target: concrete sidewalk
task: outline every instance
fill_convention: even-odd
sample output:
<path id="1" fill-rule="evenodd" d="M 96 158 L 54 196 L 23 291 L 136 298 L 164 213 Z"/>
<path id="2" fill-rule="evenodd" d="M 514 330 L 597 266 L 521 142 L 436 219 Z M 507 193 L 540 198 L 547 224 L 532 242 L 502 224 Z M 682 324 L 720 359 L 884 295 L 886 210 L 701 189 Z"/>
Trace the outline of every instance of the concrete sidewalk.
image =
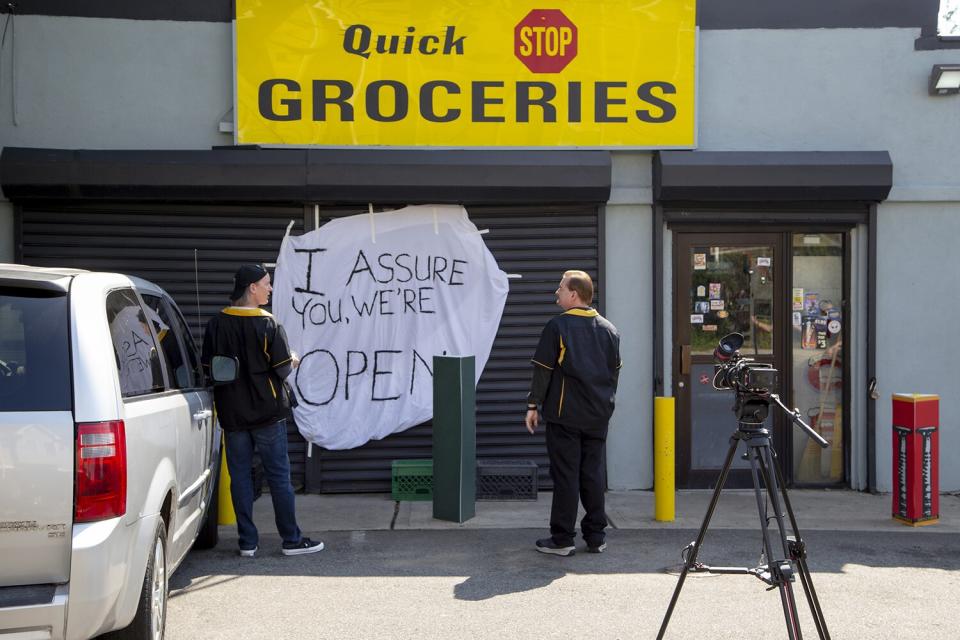
<path id="1" fill-rule="evenodd" d="M 550 492 L 540 492 L 537 501 L 477 501 L 475 517 L 461 525 L 432 518 L 432 502 L 394 502 L 388 494 L 297 495 L 297 515 L 301 528 L 309 534 L 333 531 L 488 529 L 548 529 L 551 496 Z M 922 536 L 925 532 L 960 533 L 960 496 L 947 494 L 940 495 L 940 521 L 936 524 L 919 527 L 910 527 L 892 519 L 890 494 L 878 495 L 845 490 L 793 490 L 788 492 L 801 532 L 818 530 L 892 532 L 915 531 Z M 705 515 L 712 493 L 706 489 L 676 492 L 676 518 L 671 522 L 654 521 L 654 493 L 650 491 L 615 491 L 607 493 L 607 510 L 611 528 L 627 530 L 648 529 L 653 530 L 698 529 Z M 757 506 L 753 491 L 749 490 L 724 490 L 710 525 L 710 529 L 753 529 L 759 526 Z M 262 532 L 274 532 L 273 513 L 269 494 L 265 493 L 254 505 L 254 518 Z"/>

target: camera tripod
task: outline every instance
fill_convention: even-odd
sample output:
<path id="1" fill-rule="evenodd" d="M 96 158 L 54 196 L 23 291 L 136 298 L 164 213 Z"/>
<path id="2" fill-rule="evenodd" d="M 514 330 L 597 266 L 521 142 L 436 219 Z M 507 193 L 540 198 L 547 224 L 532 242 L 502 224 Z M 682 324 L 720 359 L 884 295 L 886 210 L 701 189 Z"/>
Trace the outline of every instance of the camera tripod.
<path id="1" fill-rule="evenodd" d="M 749 395 L 738 393 L 734 409 L 738 419 L 738 428 L 731 437 L 729 449 L 705 517 L 695 542 L 690 543 L 682 552 L 684 565 L 657 637 L 662 639 L 688 573 L 737 574 L 751 575 L 779 590 L 789 640 L 800 640 L 802 636 L 793 587 L 795 578 L 798 574 L 820 639 L 826 640 L 830 638 L 806 561 L 806 552 L 771 441 L 770 431 L 763 424 L 769 410 L 770 400 L 774 401 L 823 448 L 830 444 L 801 420 L 799 411 L 787 409 L 776 394 Z M 754 568 L 724 567 L 710 567 L 698 561 L 698 555 L 739 444 L 742 440 L 746 446 L 745 458 L 749 461 L 763 538 L 763 554 L 760 565 Z M 764 491 L 771 504 L 778 536 L 770 531 Z M 794 535 L 787 536 L 781 498 Z"/>

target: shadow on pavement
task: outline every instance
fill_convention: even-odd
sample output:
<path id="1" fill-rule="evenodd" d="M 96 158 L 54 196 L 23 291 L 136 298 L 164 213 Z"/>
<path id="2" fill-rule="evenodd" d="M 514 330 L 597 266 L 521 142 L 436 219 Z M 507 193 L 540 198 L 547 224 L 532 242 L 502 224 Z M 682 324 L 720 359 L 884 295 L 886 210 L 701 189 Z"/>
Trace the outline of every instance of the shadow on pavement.
<path id="1" fill-rule="evenodd" d="M 454 588 L 454 596 L 461 601 L 482 601 L 499 595 L 537 590 L 569 574 L 606 574 L 659 573 L 679 567 L 681 549 L 695 538 L 696 531 L 613 530 L 608 535 L 609 548 L 603 555 L 586 554 L 578 541 L 578 554 L 564 558 L 537 553 L 533 546 L 537 531 L 527 529 L 519 530 L 400 531 L 336 532 L 309 536 L 323 538 L 327 548 L 318 554 L 288 558 L 280 555 L 277 534 L 261 536 L 260 551 L 256 558 L 239 558 L 236 554 L 236 537 L 223 535 L 219 546 L 210 551 L 192 551 L 171 580 L 172 597 L 213 586 L 247 575 L 346 577 L 398 577 L 421 576 L 464 577 Z M 948 571 L 960 569 L 960 541 L 953 533 L 915 535 L 911 532 L 842 532 L 818 531 L 805 533 L 811 573 L 843 573 L 846 566 L 933 568 Z M 757 566 L 761 547 L 760 530 L 709 530 L 699 560 L 713 566 Z"/>

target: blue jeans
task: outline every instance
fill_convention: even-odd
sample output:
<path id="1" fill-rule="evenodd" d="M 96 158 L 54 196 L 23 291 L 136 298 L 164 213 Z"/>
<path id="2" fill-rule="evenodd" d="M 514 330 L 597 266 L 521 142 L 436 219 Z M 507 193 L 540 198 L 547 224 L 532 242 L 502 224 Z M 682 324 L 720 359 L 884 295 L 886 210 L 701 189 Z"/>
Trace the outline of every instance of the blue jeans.
<path id="1" fill-rule="evenodd" d="M 276 527 L 284 543 L 298 543 L 301 539 L 301 532 L 296 521 L 294 495 L 290 477 L 290 467 L 287 444 L 286 421 L 281 420 L 275 424 L 247 431 L 225 431 L 226 457 L 231 480 L 231 495 L 237 521 L 240 549 L 252 549 L 258 547 L 258 532 L 252 517 L 254 491 L 252 473 L 254 446 L 259 453 L 270 490 L 274 510 Z"/>

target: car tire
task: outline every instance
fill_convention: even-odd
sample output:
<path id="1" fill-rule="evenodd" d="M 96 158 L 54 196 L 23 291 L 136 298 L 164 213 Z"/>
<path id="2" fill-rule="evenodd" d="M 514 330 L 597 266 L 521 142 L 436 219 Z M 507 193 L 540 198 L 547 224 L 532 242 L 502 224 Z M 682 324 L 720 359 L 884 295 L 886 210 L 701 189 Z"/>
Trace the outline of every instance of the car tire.
<path id="1" fill-rule="evenodd" d="M 121 640 L 163 640 L 166 620 L 168 593 L 168 578 L 166 556 L 166 539 L 167 533 L 164 521 L 159 519 L 155 533 L 138 602 L 137 611 L 130 625 L 109 635 L 109 637 Z"/>
<path id="2" fill-rule="evenodd" d="M 194 549 L 212 549 L 218 544 L 219 506 L 220 475 L 218 466 L 213 491 L 210 499 L 210 503 L 193 545 Z"/>

